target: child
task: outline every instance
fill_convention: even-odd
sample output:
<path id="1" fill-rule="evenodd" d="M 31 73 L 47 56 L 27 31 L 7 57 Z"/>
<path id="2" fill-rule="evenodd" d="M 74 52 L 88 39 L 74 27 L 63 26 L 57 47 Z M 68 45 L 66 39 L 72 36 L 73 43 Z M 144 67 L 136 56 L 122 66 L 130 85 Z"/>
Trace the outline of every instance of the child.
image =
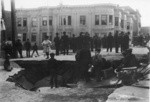
<path id="1" fill-rule="evenodd" d="M 7 53 L 6 58 L 4 62 L 4 70 L 9 71 L 11 71 L 13 69 L 10 65 L 10 61 L 9 60 L 10 55 L 8 54 Z"/>
<path id="2" fill-rule="evenodd" d="M 54 58 L 55 54 L 53 53 L 51 53 L 50 56 L 51 57 L 48 62 L 48 68 L 50 68 L 49 71 L 50 69 L 50 74 L 51 76 L 50 83 L 52 89 L 55 85 L 56 89 L 58 87 L 57 84 L 57 60 Z"/>
<path id="3" fill-rule="evenodd" d="M 38 51 L 38 47 L 36 43 L 35 43 L 33 47 L 32 58 L 35 51 L 37 54 L 37 56 L 39 56 Z"/>

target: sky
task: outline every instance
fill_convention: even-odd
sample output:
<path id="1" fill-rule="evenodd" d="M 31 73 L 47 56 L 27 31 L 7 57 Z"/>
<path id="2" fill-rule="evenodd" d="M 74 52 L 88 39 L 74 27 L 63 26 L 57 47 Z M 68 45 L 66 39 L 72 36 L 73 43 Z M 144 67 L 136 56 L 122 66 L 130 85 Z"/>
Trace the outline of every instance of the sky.
<path id="1" fill-rule="evenodd" d="M 58 6 L 59 4 L 68 5 L 87 5 L 94 4 L 109 3 L 118 4 L 120 6 L 129 6 L 135 10 L 138 9 L 141 15 L 141 25 L 144 26 L 150 26 L 150 0 L 15 0 L 16 9 L 17 8 L 35 8 L 43 6 Z M 8 10 L 10 10 L 10 0 L 4 0 L 5 9 Z"/>

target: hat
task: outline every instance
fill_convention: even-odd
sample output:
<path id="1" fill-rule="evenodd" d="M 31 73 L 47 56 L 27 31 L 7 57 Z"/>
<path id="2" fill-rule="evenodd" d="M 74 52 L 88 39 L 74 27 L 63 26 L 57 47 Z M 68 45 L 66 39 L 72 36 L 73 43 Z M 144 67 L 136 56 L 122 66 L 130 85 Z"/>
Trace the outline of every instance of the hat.
<path id="1" fill-rule="evenodd" d="M 130 48 L 126 50 L 128 51 L 127 52 L 131 53 L 132 51 L 132 49 Z"/>
<path id="2" fill-rule="evenodd" d="M 128 53 L 132 53 L 132 49 L 130 48 L 128 49 L 127 49 L 121 53 L 124 55 L 126 55 Z"/>

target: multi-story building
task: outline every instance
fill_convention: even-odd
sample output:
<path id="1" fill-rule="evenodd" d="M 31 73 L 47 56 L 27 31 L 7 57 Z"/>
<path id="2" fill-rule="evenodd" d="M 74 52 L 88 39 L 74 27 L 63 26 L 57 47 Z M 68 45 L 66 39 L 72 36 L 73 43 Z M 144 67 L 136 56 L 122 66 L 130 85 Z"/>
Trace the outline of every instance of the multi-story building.
<path id="1" fill-rule="evenodd" d="M 1 26 L 2 14 L 2 6 L 0 6 L 0 56 L 1 58 Z M 0 5 L 1 5 L 1 0 L 0 1 Z"/>
<path id="2" fill-rule="evenodd" d="M 137 28 L 141 26 L 136 26 L 140 24 L 140 17 L 141 17 L 138 11 L 134 11 L 132 8 L 128 7 L 120 7 L 119 5 L 111 4 L 101 4 L 97 5 L 91 5 L 69 6 L 61 5 L 54 7 L 46 7 L 31 9 L 18 9 L 16 13 L 17 19 L 17 27 L 18 35 L 24 42 L 28 37 L 33 43 L 35 42 L 39 45 L 40 45 L 46 35 L 50 36 L 50 37 L 52 41 L 55 36 L 56 32 L 58 32 L 60 36 L 61 36 L 64 31 L 68 34 L 67 35 L 71 37 L 74 33 L 77 37 L 78 36 L 80 32 L 87 32 L 92 36 L 96 34 L 100 36 L 107 35 L 111 31 L 113 35 L 115 31 L 119 31 L 130 32 L 132 38 L 133 31 L 134 32 L 139 32 L 139 28 Z"/>

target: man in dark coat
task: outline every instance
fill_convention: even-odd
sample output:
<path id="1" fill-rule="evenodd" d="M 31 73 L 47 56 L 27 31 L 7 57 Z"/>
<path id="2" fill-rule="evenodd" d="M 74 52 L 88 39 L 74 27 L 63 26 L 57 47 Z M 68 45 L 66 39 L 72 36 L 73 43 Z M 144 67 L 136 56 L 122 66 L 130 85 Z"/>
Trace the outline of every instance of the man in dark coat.
<path id="1" fill-rule="evenodd" d="M 70 45 L 71 49 L 72 47 L 73 53 L 75 53 L 77 45 L 76 42 L 77 44 L 76 38 L 74 33 L 73 36 L 71 39 L 71 47 Z"/>
<path id="2" fill-rule="evenodd" d="M 107 48 L 107 36 L 105 34 L 102 39 L 102 44 L 103 48 Z"/>
<path id="3" fill-rule="evenodd" d="M 122 53 L 124 49 L 124 40 L 123 35 L 124 37 L 124 32 L 121 32 L 119 35 L 119 43 L 121 50 Z"/>
<path id="4" fill-rule="evenodd" d="M 9 37 L 8 40 L 2 44 L 2 48 L 4 49 L 5 53 L 5 57 L 9 54 L 12 58 L 12 45 L 13 47 L 11 39 Z"/>
<path id="5" fill-rule="evenodd" d="M 90 37 L 88 32 L 86 32 L 83 39 L 83 47 L 90 50 Z"/>
<path id="6" fill-rule="evenodd" d="M 109 32 L 109 35 L 107 37 L 107 52 L 108 52 L 110 48 L 110 52 L 112 52 L 113 42 L 113 37 L 111 32 Z"/>
<path id="7" fill-rule="evenodd" d="M 91 51 L 93 51 L 93 45 L 94 47 L 93 41 L 93 37 L 90 37 L 90 41 Z"/>
<path id="8" fill-rule="evenodd" d="M 31 44 L 28 38 L 27 40 L 24 44 L 24 45 L 26 52 L 26 57 L 30 57 Z"/>
<path id="9" fill-rule="evenodd" d="M 58 67 L 57 69 L 58 65 L 57 63 L 58 63 L 56 59 L 54 58 L 55 54 L 53 53 L 51 53 L 50 56 L 51 57 L 48 61 L 48 67 L 47 65 L 49 72 L 50 70 L 51 79 L 50 77 L 50 82 L 51 88 L 56 87 L 57 88 L 58 87 L 57 84 L 57 79 Z"/>
<path id="10" fill-rule="evenodd" d="M 77 49 L 80 50 L 83 48 L 83 32 L 80 32 L 80 34 L 77 38 L 77 45 L 78 45 Z"/>
<path id="11" fill-rule="evenodd" d="M 62 45 L 63 49 L 64 53 L 63 51 L 64 55 L 67 54 L 68 56 L 69 52 L 69 39 L 67 35 L 66 36 L 66 32 L 63 32 L 64 35 L 62 37 Z"/>
<path id="12" fill-rule="evenodd" d="M 114 36 L 114 40 L 115 48 L 116 53 L 118 53 L 119 43 L 118 31 L 117 30 Z"/>
<path id="13" fill-rule="evenodd" d="M 56 37 L 54 39 L 56 51 L 56 55 L 59 55 L 60 45 L 60 39 L 58 35 L 58 33 L 56 33 Z"/>
<path id="14" fill-rule="evenodd" d="M 97 34 L 95 34 L 93 38 L 94 42 L 94 46 L 96 50 L 97 49 L 99 48 L 99 38 Z"/>
<path id="15" fill-rule="evenodd" d="M 137 67 L 139 65 L 138 61 L 135 56 L 136 55 L 132 54 L 132 49 L 128 49 L 126 50 L 122 53 L 124 57 L 121 64 L 119 65 L 118 70 L 121 70 L 122 68 L 129 67 Z"/>
<path id="16" fill-rule="evenodd" d="M 129 48 L 129 33 L 126 33 L 124 36 L 124 46 L 123 44 L 124 48 L 124 51 Z"/>
<path id="17" fill-rule="evenodd" d="M 23 58 L 22 53 L 22 48 L 23 46 L 20 39 L 18 39 L 15 44 L 16 49 L 18 53 L 19 53 L 21 58 Z"/>
<path id="18" fill-rule="evenodd" d="M 88 72 L 89 68 L 89 66 L 92 62 L 91 53 L 89 49 L 82 49 L 78 51 L 75 57 L 78 64 L 79 65 L 78 70 L 79 74 L 78 72 L 78 80 L 85 80 L 86 82 L 90 81 L 90 77 Z"/>

